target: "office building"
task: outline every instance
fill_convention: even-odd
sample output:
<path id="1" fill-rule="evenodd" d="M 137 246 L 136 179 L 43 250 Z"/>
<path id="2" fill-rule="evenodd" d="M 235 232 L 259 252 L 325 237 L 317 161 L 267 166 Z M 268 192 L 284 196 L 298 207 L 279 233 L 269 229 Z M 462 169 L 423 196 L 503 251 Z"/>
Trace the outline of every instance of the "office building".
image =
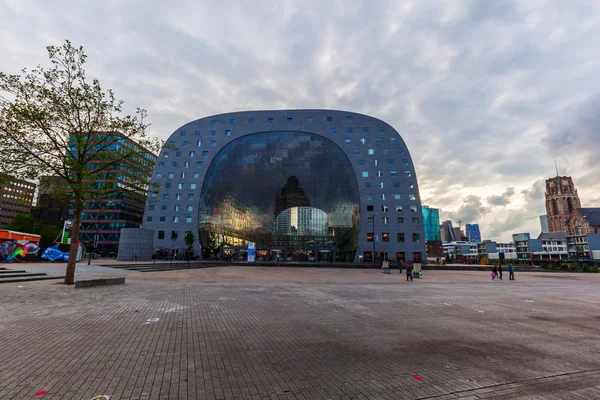
<path id="1" fill-rule="evenodd" d="M 0 228 L 5 226 L 16 216 L 20 214 L 30 214 L 34 199 L 36 184 L 7 175 L 3 174 L 0 177 Z"/>
<path id="2" fill-rule="evenodd" d="M 471 242 L 481 242 L 481 235 L 480 231 L 479 226 L 478 224 L 466 224 L 465 227 L 466 236 L 468 241 Z"/>
<path id="3" fill-rule="evenodd" d="M 441 236 L 439 214 L 439 210 L 435 208 L 430 208 L 429 206 L 423 205 L 422 208 L 424 229 L 425 233 L 425 239 L 428 241 L 442 241 Z"/>
<path id="4" fill-rule="evenodd" d="M 94 248 L 99 254 L 117 254 L 121 228 L 139 228 L 141 225 L 148 192 L 147 188 L 141 188 L 147 183 L 156 160 L 156 156 L 133 141 L 122 137 L 113 144 L 115 152 L 122 146 L 135 151 L 138 155 L 104 173 L 101 182 L 106 188 L 114 188 L 115 191 L 100 198 L 84 201 L 81 217 L 79 239 L 88 249 Z M 74 219 L 74 204 L 70 203 L 69 219 Z M 116 133 L 102 133 L 108 135 L 119 135 Z M 116 139 L 112 138 L 108 140 L 114 141 Z"/>

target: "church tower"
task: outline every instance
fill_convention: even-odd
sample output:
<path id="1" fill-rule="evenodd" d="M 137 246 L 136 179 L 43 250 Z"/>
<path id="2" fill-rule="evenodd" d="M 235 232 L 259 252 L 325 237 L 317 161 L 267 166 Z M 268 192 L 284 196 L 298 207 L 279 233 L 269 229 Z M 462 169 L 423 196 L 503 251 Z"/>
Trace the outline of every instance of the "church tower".
<path id="1" fill-rule="evenodd" d="M 571 177 L 562 176 L 558 176 L 546 180 L 546 188 L 545 197 L 549 231 L 551 232 L 560 231 L 565 231 L 565 220 L 569 220 L 576 208 L 581 208 L 581 203 Z"/>

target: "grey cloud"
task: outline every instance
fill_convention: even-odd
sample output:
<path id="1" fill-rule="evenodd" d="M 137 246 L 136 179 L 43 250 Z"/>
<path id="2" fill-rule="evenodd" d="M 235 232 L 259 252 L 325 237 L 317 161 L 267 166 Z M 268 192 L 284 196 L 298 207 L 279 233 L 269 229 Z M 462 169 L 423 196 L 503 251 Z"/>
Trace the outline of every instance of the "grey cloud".
<path id="1" fill-rule="evenodd" d="M 457 211 L 443 212 L 443 219 L 449 219 L 452 221 L 458 221 L 460 220 L 466 223 L 473 223 L 478 221 L 482 217 L 490 212 L 490 208 L 485 206 L 481 197 L 473 195 L 469 195 L 462 200 L 462 204 Z"/>
<path id="2" fill-rule="evenodd" d="M 515 193 L 515 189 L 512 187 L 508 187 L 505 192 L 501 195 L 496 195 L 490 196 L 486 198 L 486 202 L 491 205 L 496 206 L 505 206 L 511 203 L 511 198 Z"/>

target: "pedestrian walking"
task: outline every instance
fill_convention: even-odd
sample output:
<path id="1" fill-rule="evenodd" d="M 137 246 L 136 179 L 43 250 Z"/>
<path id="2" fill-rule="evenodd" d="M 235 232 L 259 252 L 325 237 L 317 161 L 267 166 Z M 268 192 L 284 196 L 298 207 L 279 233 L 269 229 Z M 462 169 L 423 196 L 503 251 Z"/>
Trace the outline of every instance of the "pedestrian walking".
<path id="1" fill-rule="evenodd" d="M 498 270 L 499 280 L 502 280 L 503 278 L 503 272 L 502 265 L 499 265 Z"/>
<path id="2" fill-rule="evenodd" d="M 509 278 L 509 280 L 515 280 L 514 275 L 514 269 L 510 263 L 508 266 Z"/>
<path id="3" fill-rule="evenodd" d="M 495 280 L 497 273 L 497 268 L 498 267 L 494 266 L 491 273 L 492 279 L 493 280 Z"/>
<path id="4" fill-rule="evenodd" d="M 402 274 L 404 264 L 402 260 L 400 260 L 399 263 L 399 273 Z"/>
<path id="5" fill-rule="evenodd" d="M 406 279 L 408 282 L 410 278 L 410 281 L 413 281 L 412 273 L 413 269 L 412 265 L 408 264 L 406 268 Z"/>

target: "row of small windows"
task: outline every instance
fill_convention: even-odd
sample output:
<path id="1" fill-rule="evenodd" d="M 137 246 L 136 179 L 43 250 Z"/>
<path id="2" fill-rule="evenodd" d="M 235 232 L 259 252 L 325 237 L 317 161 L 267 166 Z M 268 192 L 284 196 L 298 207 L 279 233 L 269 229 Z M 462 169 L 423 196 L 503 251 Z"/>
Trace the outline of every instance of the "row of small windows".
<path id="1" fill-rule="evenodd" d="M 346 123 L 353 123 L 353 116 L 346 116 Z M 267 123 L 272 124 L 275 122 L 275 118 L 271 117 L 267 117 Z M 294 117 L 287 117 L 286 122 L 291 125 L 294 121 Z M 255 118 L 250 118 L 246 121 L 251 125 L 255 123 Z M 333 122 L 333 117 L 328 116 L 324 119 L 329 123 Z M 306 117 L 306 123 L 313 123 L 313 117 Z M 217 119 L 210 119 L 210 125 L 217 125 Z M 187 130 L 180 130 L 180 136 L 187 136 Z M 236 121 L 235 119 L 229 119 L 229 125 L 235 125 Z M 381 126 L 383 127 L 379 127 L 379 132 L 385 132 L 385 127 Z M 363 129 L 364 133 L 369 131 L 369 127 L 364 127 Z M 196 136 L 200 136 L 200 131 L 196 130 L 195 133 Z"/>
<path id="2" fill-rule="evenodd" d="M 178 183 L 176 186 L 177 189 L 185 189 L 185 184 L 183 183 Z M 170 189 L 172 187 L 172 183 L 170 182 L 168 182 L 164 185 L 166 189 Z M 188 185 L 190 189 L 196 189 L 197 185 L 196 183 L 192 183 Z M 171 172 L 168 176 L 171 178 L 173 178 L 174 177 L 172 173 Z M 157 178 L 160 178 L 160 174 L 157 174 Z"/>
<path id="3" fill-rule="evenodd" d="M 182 147 L 186 148 L 190 146 L 190 141 L 182 141 Z M 375 144 L 382 144 L 382 138 L 378 136 L 375 140 Z M 203 141 L 199 139 L 196 143 L 196 147 L 203 147 Z M 217 140 L 211 140 L 210 143 L 211 147 L 217 147 Z M 362 144 L 367 144 L 367 138 L 362 138 L 358 141 Z M 164 157 L 169 157 L 170 152 L 166 150 L 162 152 Z M 405 154 L 405 150 L 401 148 L 397 148 L 397 152 L 401 154 Z M 225 130 L 225 136 L 231 136 L 231 130 Z M 398 138 L 392 136 L 391 141 L 393 143 L 397 143 Z M 351 138 L 345 138 L 345 143 L 349 144 L 352 143 Z M 368 149 L 368 154 L 375 154 L 375 149 Z M 175 141 L 169 141 L 169 145 L 174 147 L 176 146 Z M 383 154 L 389 154 L 389 149 L 385 148 L 387 149 L 383 149 Z M 177 151 L 176 156 L 178 157 L 182 155 L 182 151 Z M 211 131 L 211 135 L 215 136 L 215 131 Z M 360 149 L 354 149 L 356 155 Z M 335 133 L 336 128 L 331 128 L 333 133 Z"/>
<path id="4" fill-rule="evenodd" d="M 173 211 L 177 211 L 177 212 L 181 210 L 181 206 L 179 205 L 174 205 L 173 207 Z M 194 206 L 192 205 L 187 205 L 186 211 L 187 210 L 188 212 L 192 212 L 194 208 Z M 161 205 L 161 211 L 167 211 L 167 205 Z M 149 208 L 150 211 L 154 211 L 155 210 L 155 206 L 154 205 L 150 205 Z M 148 221 L 152 221 L 152 217 L 147 217 L 151 219 L 147 219 Z"/>
<path id="5" fill-rule="evenodd" d="M 386 225 L 390 223 L 390 217 L 386 216 L 382 217 L 382 224 Z M 397 217 L 396 219 L 396 223 L 400 224 L 404 224 L 406 218 L 402 217 Z M 421 220 L 417 217 L 413 217 L 412 219 L 412 223 L 415 224 L 419 224 Z M 368 224 L 372 224 L 374 220 L 374 216 L 369 216 L 368 219 Z"/>
<path id="6" fill-rule="evenodd" d="M 377 188 L 384 189 L 385 187 L 385 183 L 383 182 L 378 182 L 377 186 L 379 187 Z M 400 183 L 398 182 L 393 182 L 392 184 L 393 188 L 400 188 Z M 372 182 L 365 182 L 365 188 L 372 188 Z M 408 183 L 407 186 L 407 188 L 412 189 L 414 189 L 414 183 Z"/>
<path id="7" fill-rule="evenodd" d="M 192 163 L 193 162 L 188 161 L 184 161 L 181 165 L 185 168 L 187 168 L 191 167 Z M 197 161 L 196 163 L 196 167 L 201 168 L 203 167 L 203 161 Z M 165 163 L 160 161 L 158 167 L 161 168 L 165 168 Z M 171 167 L 178 167 L 178 162 L 171 162 Z"/>
<path id="8" fill-rule="evenodd" d="M 386 205 L 382 205 L 381 207 L 381 211 L 384 212 L 388 212 L 390 207 Z M 401 205 L 397 205 L 396 207 L 395 205 L 396 212 L 403 212 L 403 206 Z M 367 205 L 367 211 L 369 212 L 373 212 L 374 210 L 374 206 L 372 205 Z M 417 206 L 412 206 L 411 204 L 410 208 L 410 212 L 417 212 Z M 371 217 L 369 217 L 369 221 L 372 222 Z"/>
<path id="9" fill-rule="evenodd" d="M 195 196 L 194 194 L 188 194 L 187 200 L 194 200 Z M 175 196 L 175 200 L 182 200 L 182 194 L 176 194 Z M 163 194 L 162 199 L 164 200 L 168 200 L 170 195 L 171 194 Z"/>
<path id="10" fill-rule="evenodd" d="M 409 160 L 407 159 L 402 159 L 401 161 L 402 165 L 407 166 L 409 165 Z M 381 165 L 381 163 L 379 159 L 374 159 L 373 161 L 373 165 L 377 166 Z M 394 159 L 387 159 L 387 164 L 390 165 L 394 165 L 395 161 Z M 362 160 L 359 160 L 359 165 L 365 165 L 366 163 L 364 159 L 360 159 Z"/>
<path id="11" fill-rule="evenodd" d="M 379 197 L 382 200 L 388 200 L 389 196 L 385 193 L 381 193 Z M 410 201 L 416 201 L 416 195 L 414 194 L 409 194 L 408 197 Z M 373 194 L 369 193 L 366 194 L 366 199 L 370 201 L 373 200 Z M 399 194 L 393 194 L 394 200 L 399 200 L 401 199 L 401 195 Z"/>
<path id="12" fill-rule="evenodd" d="M 191 216 L 187 216 L 183 219 L 181 219 L 181 221 L 185 221 L 185 223 L 192 223 L 192 218 Z M 178 223 L 180 222 L 180 218 L 177 216 L 173 216 L 172 218 L 172 222 L 174 223 Z M 159 222 L 166 222 L 166 217 L 164 216 L 160 216 L 159 218 Z M 153 221 L 153 217 L 152 216 L 148 216 L 146 219 L 147 222 L 151 222 Z"/>
<path id="13" fill-rule="evenodd" d="M 175 174 L 172 172 L 170 172 L 166 174 L 167 179 L 174 179 Z M 188 173 L 186 172 L 182 172 L 178 174 L 180 178 L 184 178 L 188 177 Z M 194 173 L 190 175 L 195 179 L 199 179 L 200 173 L 198 172 L 194 172 Z M 160 179 L 163 177 L 163 173 L 156 173 L 156 179 Z"/>
<path id="14" fill-rule="evenodd" d="M 379 170 L 375 172 L 375 173 L 377 177 L 383 177 L 385 173 L 385 171 Z M 408 170 L 405 170 L 404 173 L 405 177 L 412 177 L 412 171 Z M 369 176 L 369 171 L 362 171 L 362 177 L 364 178 L 368 178 Z M 389 170 L 390 176 L 396 176 L 398 175 L 396 170 Z"/>
<path id="15" fill-rule="evenodd" d="M 402 243 L 406 242 L 405 241 L 405 233 L 399 232 L 396 236 L 397 242 Z M 390 234 L 386 232 L 381 233 L 381 241 L 386 242 L 390 242 Z M 412 233 L 412 240 L 415 244 L 416 243 L 420 242 L 421 238 L 421 237 L 420 233 Z M 367 241 L 369 242 L 373 242 L 376 235 L 373 234 L 373 232 L 367 232 L 366 237 L 367 235 Z"/>
<path id="16" fill-rule="evenodd" d="M 375 155 L 375 149 L 371 148 L 370 148 L 367 150 L 367 154 L 370 155 Z M 384 148 L 383 150 L 382 148 L 382 154 L 385 155 L 389 154 L 389 150 L 388 148 Z M 405 150 L 402 148 L 398 148 L 397 151 L 398 153 L 403 155 L 405 154 Z M 353 154 L 360 154 L 360 148 L 354 148 L 353 150 Z"/>

